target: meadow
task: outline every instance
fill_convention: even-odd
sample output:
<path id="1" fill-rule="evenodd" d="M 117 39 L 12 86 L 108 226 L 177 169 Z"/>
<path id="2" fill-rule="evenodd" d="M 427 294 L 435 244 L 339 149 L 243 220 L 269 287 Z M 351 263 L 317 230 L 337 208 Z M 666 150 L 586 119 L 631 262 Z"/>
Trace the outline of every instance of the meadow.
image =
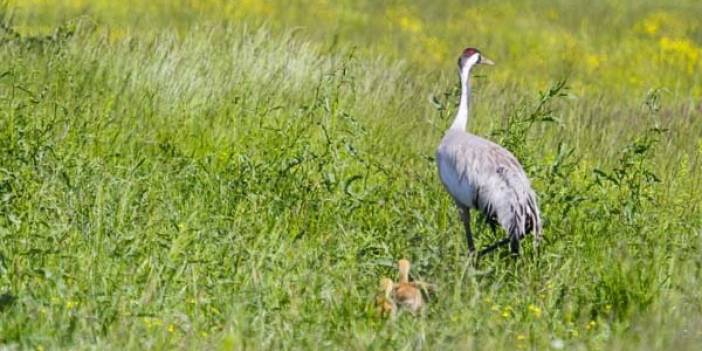
<path id="1" fill-rule="evenodd" d="M 702 4 L 695 0 L 493 1 L 429 0 L 380 2 L 367 0 L 209 1 L 6 0 L 0 3 L 0 350 L 99 349 L 231 349 L 694 350 L 702 343 L 702 29 Z M 469 131 L 507 146 L 523 163 L 537 193 L 544 222 L 544 241 L 537 252 L 527 237 L 519 260 L 501 250 L 476 262 L 469 257 L 458 213 L 438 179 L 433 152 L 455 113 L 458 98 L 457 57 L 466 46 L 475 46 L 498 65 L 476 69 Z M 400 314 L 395 321 L 379 316 L 374 302 L 381 276 L 396 278 L 395 262 L 404 256 L 413 262 L 412 277 L 438 285 L 422 315 Z M 478 248 L 500 238 L 474 217 Z"/>

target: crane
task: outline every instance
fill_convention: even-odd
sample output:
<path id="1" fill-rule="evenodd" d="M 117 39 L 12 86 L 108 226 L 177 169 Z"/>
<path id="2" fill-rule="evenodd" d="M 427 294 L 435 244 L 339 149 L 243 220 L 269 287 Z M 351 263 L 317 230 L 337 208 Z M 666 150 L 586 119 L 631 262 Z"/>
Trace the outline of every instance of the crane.
<path id="1" fill-rule="evenodd" d="M 514 155 L 500 145 L 467 132 L 466 127 L 468 120 L 471 90 L 470 75 L 472 68 L 479 64 L 495 64 L 483 56 L 480 51 L 474 48 L 466 48 L 458 59 L 461 93 L 458 110 L 452 124 L 445 134 L 436 152 L 436 157 L 439 175 L 444 187 L 452 197 L 458 209 L 465 231 L 469 253 L 474 253 L 475 249 L 470 224 L 470 210 L 477 209 L 494 229 L 498 223 L 508 234 L 506 238 L 480 251 L 477 255 L 482 255 L 508 242 L 513 255 L 519 255 L 520 240 L 526 235 L 532 232 L 537 243 L 541 237 L 541 221 L 535 194 L 521 165 Z"/>

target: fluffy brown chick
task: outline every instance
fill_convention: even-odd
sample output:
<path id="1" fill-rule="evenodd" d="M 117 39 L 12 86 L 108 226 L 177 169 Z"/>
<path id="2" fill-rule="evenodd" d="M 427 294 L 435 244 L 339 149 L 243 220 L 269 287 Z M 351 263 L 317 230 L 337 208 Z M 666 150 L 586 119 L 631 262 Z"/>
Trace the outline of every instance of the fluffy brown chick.
<path id="1" fill-rule="evenodd" d="M 393 299 L 392 295 L 395 283 L 391 279 L 387 278 L 382 278 L 380 284 L 380 293 L 376 299 L 376 304 L 381 316 L 388 317 L 394 317 L 397 307 Z"/>
<path id="2" fill-rule="evenodd" d="M 423 308 L 424 302 L 421 291 L 417 283 L 409 281 L 410 262 L 406 259 L 402 259 L 398 262 L 400 277 L 399 281 L 394 288 L 394 298 L 399 307 L 404 308 L 415 314 Z"/>

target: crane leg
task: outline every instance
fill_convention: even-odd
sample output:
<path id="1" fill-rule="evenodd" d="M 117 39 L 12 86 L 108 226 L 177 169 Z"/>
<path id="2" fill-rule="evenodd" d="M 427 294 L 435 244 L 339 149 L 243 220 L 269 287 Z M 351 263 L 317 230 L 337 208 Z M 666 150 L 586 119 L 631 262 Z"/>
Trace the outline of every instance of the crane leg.
<path id="1" fill-rule="evenodd" d="M 493 222 L 489 222 L 489 225 L 491 229 L 493 236 L 496 236 L 496 232 L 497 228 L 496 224 Z"/>
<path id="2" fill-rule="evenodd" d="M 465 231 L 466 237 L 469 253 L 475 253 L 475 248 L 472 235 L 470 224 L 470 210 L 466 206 L 458 205 L 460 215 L 463 222 Z"/>
<path id="3" fill-rule="evenodd" d="M 487 247 L 479 251 L 478 256 L 479 257 L 483 256 L 504 245 L 510 243 L 511 239 L 509 238 L 505 238 L 495 243 L 494 243 Z"/>
<path id="4" fill-rule="evenodd" d="M 517 256 L 519 255 L 520 249 L 519 237 L 517 235 L 511 234 L 510 235 L 510 248 L 512 255 Z"/>

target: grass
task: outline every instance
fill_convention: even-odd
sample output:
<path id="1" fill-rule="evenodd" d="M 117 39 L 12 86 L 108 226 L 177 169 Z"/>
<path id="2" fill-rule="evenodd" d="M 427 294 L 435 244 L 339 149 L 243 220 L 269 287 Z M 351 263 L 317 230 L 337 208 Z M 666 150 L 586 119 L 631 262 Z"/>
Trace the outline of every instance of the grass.
<path id="1" fill-rule="evenodd" d="M 393 7 L 367 2 L 266 3 L 201 1 L 129 3 L 70 1 L 10 1 L 4 9 L 0 43 L 0 349 L 317 349 L 695 349 L 702 339 L 700 279 L 702 134 L 700 102 L 700 6 L 693 1 L 643 2 L 595 1 L 590 8 L 565 2 L 494 3 L 486 0 L 468 7 L 446 0 L 443 7 L 399 2 Z M 455 57 L 466 44 L 479 47 L 499 65 L 477 71 L 470 129 L 508 146 L 525 165 L 539 196 L 545 224 L 545 243 L 537 254 L 527 240 L 524 255 L 516 261 L 499 252 L 475 265 L 469 261 L 458 215 L 436 176 L 433 153 L 456 108 Z M 379 278 L 395 275 L 394 262 L 403 256 L 412 260 L 414 277 L 439 285 L 425 315 L 388 321 L 378 316 L 373 304 Z M 477 222 L 479 247 L 496 239 Z"/>

